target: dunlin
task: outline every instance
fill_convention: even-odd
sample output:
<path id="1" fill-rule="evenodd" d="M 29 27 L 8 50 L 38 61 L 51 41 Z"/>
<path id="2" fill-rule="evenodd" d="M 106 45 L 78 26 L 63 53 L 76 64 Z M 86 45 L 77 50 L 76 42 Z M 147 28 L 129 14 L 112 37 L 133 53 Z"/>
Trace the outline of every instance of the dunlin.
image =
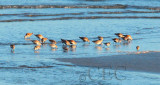
<path id="1" fill-rule="evenodd" d="M 105 43 L 104 44 L 108 47 L 112 44 L 109 42 Z"/>
<path id="2" fill-rule="evenodd" d="M 121 43 L 121 40 L 117 38 L 116 38 L 112 39 L 112 40 L 117 43 Z"/>
<path id="3" fill-rule="evenodd" d="M 11 50 L 13 50 L 15 49 L 15 45 L 13 43 L 11 46 L 10 44 Z"/>
<path id="4" fill-rule="evenodd" d="M 128 38 L 129 40 L 133 40 L 132 39 L 131 35 L 124 35 L 124 37 Z"/>
<path id="5" fill-rule="evenodd" d="M 137 52 L 140 48 L 140 46 L 136 46 Z"/>
<path id="6" fill-rule="evenodd" d="M 42 43 L 44 43 L 49 39 L 47 38 L 43 38 L 41 39 Z"/>
<path id="7" fill-rule="evenodd" d="M 103 38 L 104 37 L 98 36 L 98 39 L 100 40 L 91 41 L 94 43 L 98 45 L 100 45 L 101 44 L 102 46 Z"/>
<path id="8" fill-rule="evenodd" d="M 84 41 L 82 42 L 90 42 L 90 40 L 86 37 L 78 37 Z"/>
<path id="9" fill-rule="evenodd" d="M 41 40 L 43 38 L 45 38 L 40 34 L 36 34 L 35 36 Z"/>
<path id="10" fill-rule="evenodd" d="M 116 33 L 114 34 L 121 38 L 125 36 L 121 33 Z"/>
<path id="11" fill-rule="evenodd" d="M 26 38 L 30 38 L 31 37 L 33 33 L 25 33 L 27 34 L 23 37 Z"/>
<path id="12" fill-rule="evenodd" d="M 91 41 L 94 43 L 98 45 L 102 44 L 103 40 L 94 40 L 96 41 Z"/>
<path id="13" fill-rule="evenodd" d="M 41 45 L 40 41 L 36 40 L 31 40 L 34 44 L 39 45 Z"/>
<path id="14" fill-rule="evenodd" d="M 34 49 L 34 50 L 38 50 L 42 47 L 38 45 L 39 46 L 35 46 Z"/>
<path id="15" fill-rule="evenodd" d="M 76 41 L 72 40 L 67 40 L 71 43 L 69 44 L 76 45 L 77 44 Z"/>
<path id="16" fill-rule="evenodd" d="M 52 44 L 56 44 L 58 43 L 54 40 L 49 40 Z"/>
<path id="17" fill-rule="evenodd" d="M 70 42 L 68 40 L 62 39 L 61 38 L 61 42 L 66 45 L 70 45 Z"/>
<path id="18" fill-rule="evenodd" d="M 103 37 L 99 36 L 98 35 L 98 39 L 103 41 Z"/>
<path id="19" fill-rule="evenodd" d="M 130 38 L 126 37 L 121 38 L 126 41 L 129 41 L 129 39 Z"/>
<path id="20" fill-rule="evenodd" d="M 57 48 L 59 47 L 55 44 L 50 44 L 51 48 Z"/>

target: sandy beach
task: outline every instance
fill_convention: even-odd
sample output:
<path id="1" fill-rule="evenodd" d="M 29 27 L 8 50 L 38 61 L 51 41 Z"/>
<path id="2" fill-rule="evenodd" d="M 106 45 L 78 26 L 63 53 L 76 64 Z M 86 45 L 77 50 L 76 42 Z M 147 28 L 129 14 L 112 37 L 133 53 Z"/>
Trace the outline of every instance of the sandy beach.
<path id="1" fill-rule="evenodd" d="M 159 63 L 160 59 L 160 52 L 148 52 L 146 53 L 134 54 L 118 55 L 110 56 L 106 56 L 91 58 L 56 58 L 57 60 L 65 62 L 69 62 L 79 66 L 95 67 L 106 68 L 112 69 L 114 70 L 118 69 L 119 71 L 119 69 L 124 70 L 135 71 L 150 72 L 159 73 L 160 71 L 160 61 Z"/>

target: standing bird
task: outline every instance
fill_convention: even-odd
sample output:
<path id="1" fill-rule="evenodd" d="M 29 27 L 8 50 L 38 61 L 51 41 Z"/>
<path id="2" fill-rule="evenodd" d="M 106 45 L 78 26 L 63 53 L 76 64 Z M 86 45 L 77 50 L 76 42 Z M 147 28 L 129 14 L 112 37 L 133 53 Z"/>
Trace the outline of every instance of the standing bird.
<path id="1" fill-rule="evenodd" d="M 100 40 L 91 41 L 94 43 L 98 45 L 100 45 L 101 44 L 102 46 L 103 38 L 104 37 L 98 36 L 98 39 Z"/>
<path id="2" fill-rule="evenodd" d="M 38 45 L 39 46 L 35 46 L 34 49 L 34 50 L 38 50 L 42 47 Z"/>
<path id="3" fill-rule="evenodd" d="M 71 43 L 69 44 L 76 45 L 77 44 L 76 41 L 72 40 L 67 40 Z"/>
<path id="4" fill-rule="evenodd" d="M 103 41 L 103 37 L 99 36 L 98 35 L 98 39 Z"/>
<path id="5" fill-rule="evenodd" d="M 104 44 L 108 47 L 112 44 L 109 42 L 105 43 Z"/>
<path id="6" fill-rule="evenodd" d="M 23 37 L 26 38 L 30 38 L 31 37 L 33 33 L 25 33 L 27 34 Z"/>
<path id="7" fill-rule="evenodd" d="M 125 36 L 121 33 L 116 33 L 114 34 L 120 38 L 123 38 Z"/>
<path id="8" fill-rule="evenodd" d="M 12 51 L 14 51 L 15 47 L 15 45 L 13 44 L 11 45 L 10 46 Z"/>
<path id="9" fill-rule="evenodd" d="M 57 49 L 59 47 L 55 44 L 50 44 L 51 49 L 52 48 L 56 48 Z"/>
<path id="10" fill-rule="evenodd" d="M 54 40 L 49 40 L 52 44 L 56 44 L 58 43 Z"/>
<path id="11" fill-rule="evenodd" d="M 139 51 L 140 47 L 141 46 L 136 46 L 137 51 Z"/>
<path id="12" fill-rule="evenodd" d="M 33 43 L 40 46 L 41 45 L 40 41 L 36 40 L 31 40 Z"/>
<path id="13" fill-rule="evenodd" d="M 111 39 L 116 43 L 121 43 L 121 40 L 117 38 L 113 38 L 115 39 Z"/>
<path id="14" fill-rule="evenodd" d="M 128 40 L 132 40 L 132 39 L 131 35 L 124 35 L 125 38 L 128 38 Z"/>
<path id="15" fill-rule="evenodd" d="M 61 38 L 61 42 L 66 45 L 70 45 L 70 42 L 68 40 L 62 39 Z"/>
<path id="16" fill-rule="evenodd" d="M 40 34 L 36 34 L 35 36 L 39 39 L 42 40 L 40 39 L 45 38 Z"/>
<path id="17" fill-rule="evenodd" d="M 126 41 L 129 41 L 129 39 L 130 38 L 126 37 L 121 38 Z"/>
<path id="18" fill-rule="evenodd" d="M 44 43 L 49 39 L 47 38 L 43 38 L 41 39 L 42 43 Z"/>
<path id="19" fill-rule="evenodd" d="M 78 37 L 84 41 L 82 42 L 90 42 L 90 40 L 86 37 Z"/>

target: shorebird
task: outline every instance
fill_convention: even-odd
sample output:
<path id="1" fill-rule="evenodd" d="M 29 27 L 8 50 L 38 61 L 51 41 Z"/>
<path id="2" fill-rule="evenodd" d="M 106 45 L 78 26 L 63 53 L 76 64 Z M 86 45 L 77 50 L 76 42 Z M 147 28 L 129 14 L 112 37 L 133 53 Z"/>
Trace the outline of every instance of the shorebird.
<path id="1" fill-rule="evenodd" d="M 61 39 L 61 42 L 66 45 L 70 45 L 70 42 L 67 40 Z"/>
<path id="2" fill-rule="evenodd" d="M 115 33 L 115 36 L 116 34 L 119 38 L 123 38 L 125 36 L 121 33 Z"/>
<path id="3" fill-rule="evenodd" d="M 10 44 L 11 50 L 13 50 L 14 52 L 15 46 L 13 43 L 11 46 Z"/>
<path id="4" fill-rule="evenodd" d="M 108 47 L 112 44 L 109 42 L 105 43 L 104 44 Z"/>
<path id="5" fill-rule="evenodd" d="M 98 39 L 100 40 L 91 41 L 94 43 L 98 45 L 100 45 L 101 44 L 102 46 L 103 38 L 104 37 L 98 36 Z"/>
<path id="6" fill-rule="evenodd" d="M 65 52 L 69 50 L 70 49 L 66 46 L 62 46 L 62 47 Z"/>
<path id="7" fill-rule="evenodd" d="M 51 49 L 52 48 L 56 48 L 57 49 L 59 47 L 55 44 L 50 44 Z"/>
<path id="8" fill-rule="evenodd" d="M 91 41 L 94 43 L 98 45 L 102 44 L 102 41 L 104 40 L 94 40 L 96 41 Z"/>
<path id="9" fill-rule="evenodd" d="M 56 44 L 58 43 L 54 40 L 49 40 L 52 44 Z"/>
<path id="10" fill-rule="evenodd" d="M 42 43 L 45 43 L 46 40 L 47 42 L 48 38 L 43 38 L 41 39 Z"/>
<path id="11" fill-rule="evenodd" d="M 103 37 L 99 36 L 98 35 L 98 39 L 103 41 Z"/>
<path id="12" fill-rule="evenodd" d="M 128 37 L 123 37 L 122 39 L 126 41 L 129 41 Z"/>
<path id="13" fill-rule="evenodd" d="M 84 41 L 82 42 L 90 42 L 90 40 L 86 37 L 78 37 Z"/>
<path id="14" fill-rule="evenodd" d="M 42 47 L 38 45 L 39 46 L 35 46 L 34 49 L 34 50 L 38 50 Z"/>
<path id="15" fill-rule="evenodd" d="M 34 44 L 39 45 L 41 45 L 40 41 L 36 40 L 31 40 Z"/>
<path id="16" fill-rule="evenodd" d="M 35 36 L 41 40 L 43 38 L 45 38 L 40 34 L 36 34 Z"/>
<path id="17" fill-rule="evenodd" d="M 76 41 L 72 40 L 67 40 L 71 43 L 69 44 L 76 45 L 77 44 Z"/>
<path id="18" fill-rule="evenodd" d="M 112 39 L 112 40 L 117 43 L 121 43 L 121 40 L 117 38 L 116 38 Z"/>
<path id="19" fill-rule="evenodd" d="M 132 39 L 131 35 L 124 35 L 125 38 L 128 38 L 128 40 L 132 40 Z"/>
<path id="20" fill-rule="evenodd" d="M 23 37 L 26 38 L 30 38 L 31 37 L 33 33 L 25 33 L 27 34 Z"/>
<path id="21" fill-rule="evenodd" d="M 140 48 L 140 46 L 136 46 L 137 52 Z"/>

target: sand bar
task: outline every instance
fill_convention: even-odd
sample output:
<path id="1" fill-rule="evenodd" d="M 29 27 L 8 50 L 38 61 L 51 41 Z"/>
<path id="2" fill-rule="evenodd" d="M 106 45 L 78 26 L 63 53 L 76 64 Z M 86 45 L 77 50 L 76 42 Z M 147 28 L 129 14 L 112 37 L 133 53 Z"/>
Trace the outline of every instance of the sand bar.
<path id="1" fill-rule="evenodd" d="M 76 65 L 81 66 L 94 67 L 107 68 L 116 69 L 120 69 L 120 68 L 124 70 L 135 71 L 152 72 L 156 73 L 160 73 L 160 52 L 142 52 L 144 53 L 134 54 L 119 55 L 109 56 L 96 57 L 88 58 L 90 57 L 86 58 L 57 58 L 55 59 L 63 62 L 69 62 Z"/>

